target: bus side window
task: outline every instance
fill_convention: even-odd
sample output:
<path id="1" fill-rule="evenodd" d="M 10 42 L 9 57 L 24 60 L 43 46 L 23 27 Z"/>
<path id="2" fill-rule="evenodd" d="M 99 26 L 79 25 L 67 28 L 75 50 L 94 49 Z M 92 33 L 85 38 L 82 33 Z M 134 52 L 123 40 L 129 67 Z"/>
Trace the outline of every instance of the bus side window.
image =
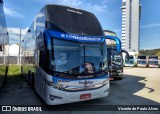
<path id="1" fill-rule="evenodd" d="M 48 70 L 47 69 L 47 59 L 46 54 L 47 56 L 46 51 L 40 51 L 39 54 L 39 64 L 44 71 Z"/>

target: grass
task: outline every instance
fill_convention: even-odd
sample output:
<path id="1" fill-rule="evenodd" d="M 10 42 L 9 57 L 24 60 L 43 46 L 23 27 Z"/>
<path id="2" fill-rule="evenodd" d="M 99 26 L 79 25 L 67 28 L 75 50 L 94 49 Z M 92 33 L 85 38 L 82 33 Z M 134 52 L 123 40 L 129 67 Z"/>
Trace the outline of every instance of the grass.
<path id="1" fill-rule="evenodd" d="M 23 76 L 21 75 L 20 70 L 21 66 L 19 65 L 9 65 L 8 72 L 7 81 L 11 82 L 9 83 L 14 83 L 23 82 L 24 80 Z"/>
<path id="2" fill-rule="evenodd" d="M 20 71 L 20 65 L 9 65 L 8 75 L 10 76 L 11 75 L 20 75 L 21 74 Z"/>

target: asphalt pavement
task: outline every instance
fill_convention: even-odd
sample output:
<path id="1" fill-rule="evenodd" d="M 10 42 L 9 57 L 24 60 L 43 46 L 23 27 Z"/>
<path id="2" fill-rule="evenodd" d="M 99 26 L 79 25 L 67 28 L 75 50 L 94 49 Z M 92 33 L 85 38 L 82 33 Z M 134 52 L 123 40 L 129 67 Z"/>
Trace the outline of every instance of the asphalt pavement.
<path id="1" fill-rule="evenodd" d="M 94 106 L 102 106 L 117 105 L 160 105 L 160 69 L 156 68 L 134 68 L 126 67 L 128 68 L 124 68 L 124 74 L 125 78 L 123 80 L 115 81 L 111 81 L 110 84 L 110 93 L 108 97 L 92 100 L 83 102 L 73 103 L 65 105 L 62 105 L 61 108 L 65 106 L 72 106 L 77 105 L 81 106 L 85 105 Z M 0 105 L 38 105 L 50 109 L 55 106 L 50 106 L 48 107 L 36 93 L 30 88 L 25 80 L 22 76 L 17 76 L 11 77 L 7 77 L 7 81 L 0 93 Z M 105 111 L 101 111 L 101 113 L 105 113 Z M 116 113 L 123 113 L 121 112 L 113 112 Z M 90 111 L 91 111 L 93 107 L 88 107 L 91 108 Z M 58 113 L 64 113 L 59 111 L 58 111 Z M 69 112 L 71 113 L 75 113 L 75 111 L 73 112 Z M 87 113 L 92 113 L 92 112 L 87 111 L 89 112 Z M 151 112 L 154 113 L 158 113 L 156 112 Z M 136 113 L 140 113 L 142 112 L 138 112 Z M 130 112 L 129 112 L 127 113 L 132 113 Z"/>

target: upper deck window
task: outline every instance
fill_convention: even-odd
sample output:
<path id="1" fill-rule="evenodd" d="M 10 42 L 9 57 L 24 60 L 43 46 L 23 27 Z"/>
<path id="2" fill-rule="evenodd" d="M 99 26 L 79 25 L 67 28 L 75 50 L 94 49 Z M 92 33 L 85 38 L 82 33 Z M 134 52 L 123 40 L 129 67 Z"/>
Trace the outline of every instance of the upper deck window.
<path id="1" fill-rule="evenodd" d="M 49 29 L 61 31 L 68 33 L 84 35 L 93 36 L 103 36 L 103 34 L 101 26 L 98 20 L 95 15 L 86 11 L 81 10 L 68 7 L 63 6 L 49 5 L 47 7 L 47 28 Z"/>

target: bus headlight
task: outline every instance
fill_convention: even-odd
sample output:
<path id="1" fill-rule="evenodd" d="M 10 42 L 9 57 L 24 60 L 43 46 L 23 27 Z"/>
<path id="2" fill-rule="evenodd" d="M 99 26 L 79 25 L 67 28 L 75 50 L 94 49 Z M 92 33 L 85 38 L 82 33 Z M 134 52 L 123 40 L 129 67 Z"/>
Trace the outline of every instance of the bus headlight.
<path id="1" fill-rule="evenodd" d="M 49 81 L 45 79 L 44 79 L 47 86 L 57 89 L 64 89 L 68 87 L 69 86 L 67 86 L 60 84 L 54 84 L 54 82 Z"/>
<path id="2" fill-rule="evenodd" d="M 109 82 L 108 78 L 107 80 L 103 81 L 103 85 L 107 85 Z"/>
<path id="3" fill-rule="evenodd" d="M 44 79 L 47 86 L 52 87 L 54 87 L 54 83 L 45 79 Z"/>

